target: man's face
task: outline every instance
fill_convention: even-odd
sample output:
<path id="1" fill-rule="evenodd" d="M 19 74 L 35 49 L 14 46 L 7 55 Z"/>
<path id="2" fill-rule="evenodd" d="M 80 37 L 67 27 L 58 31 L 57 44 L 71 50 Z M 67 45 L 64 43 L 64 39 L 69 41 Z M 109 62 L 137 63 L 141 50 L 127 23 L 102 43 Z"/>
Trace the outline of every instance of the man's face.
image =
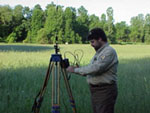
<path id="1" fill-rule="evenodd" d="M 90 43 L 93 48 L 97 51 L 102 45 L 102 43 L 101 39 L 95 40 L 97 39 L 94 39 L 90 40 Z"/>

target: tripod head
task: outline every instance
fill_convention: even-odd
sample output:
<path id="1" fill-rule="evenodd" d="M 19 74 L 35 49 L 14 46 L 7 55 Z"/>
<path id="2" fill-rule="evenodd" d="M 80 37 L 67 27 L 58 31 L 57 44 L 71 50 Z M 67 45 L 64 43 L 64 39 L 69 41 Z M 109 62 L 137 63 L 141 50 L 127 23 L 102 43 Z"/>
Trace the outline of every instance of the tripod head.
<path id="1" fill-rule="evenodd" d="M 58 37 L 56 35 L 56 42 L 54 46 L 55 50 L 55 54 L 59 54 L 58 53 L 60 49 L 58 47 Z"/>
<path id="2" fill-rule="evenodd" d="M 63 59 L 61 54 L 58 54 L 58 53 L 60 50 L 58 46 L 58 38 L 56 35 L 56 42 L 54 46 L 55 52 L 55 54 L 52 54 L 51 61 L 56 62 L 56 65 L 58 61 L 59 63 L 60 61 L 61 67 L 66 68 L 69 66 L 69 59 L 65 58 L 66 59 Z"/>

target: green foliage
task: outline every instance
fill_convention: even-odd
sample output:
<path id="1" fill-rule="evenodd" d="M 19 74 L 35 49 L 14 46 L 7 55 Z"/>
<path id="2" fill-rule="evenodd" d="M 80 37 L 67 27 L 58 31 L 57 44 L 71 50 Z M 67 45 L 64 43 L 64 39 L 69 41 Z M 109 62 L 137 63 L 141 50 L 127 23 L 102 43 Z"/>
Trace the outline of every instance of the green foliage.
<path id="1" fill-rule="evenodd" d="M 94 15 L 89 16 L 89 23 L 90 21 L 89 28 L 90 30 L 96 27 L 102 27 L 100 21 L 98 17 L 93 14 Z"/>
<path id="2" fill-rule="evenodd" d="M 61 44 L 63 43 L 63 30 L 60 30 L 58 33 L 58 43 Z"/>
<path id="3" fill-rule="evenodd" d="M 59 31 L 61 31 L 62 33 L 63 29 L 62 31 L 63 25 L 63 15 L 62 11 L 63 13 L 62 7 L 58 7 L 56 10 L 56 6 L 52 4 L 50 5 L 49 6 L 47 10 L 47 14 L 48 16 L 46 17 L 46 21 L 44 27 L 45 28 L 48 35 L 49 44 L 50 43 L 55 43 L 56 34 L 57 35 L 59 34 L 60 36 Z M 63 37 L 58 37 L 61 38 Z"/>
<path id="4" fill-rule="evenodd" d="M 143 14 L 139 14 L 138 16 L 131 18 L 131 24 L 130 28 L 131 32 L 130 35 L 131 39 L 130 37 L 131 41 L 136 42 L 142 42 L 143 38 L 142 40 L 144 33 L 144 19 Z"/>
<path id="5" fill-rule="evenodd" d="M 16 5 L 13 11 L 13 20 L 14 26 L 17 26 L 21 24 L 24 17 L 23 16 L 23 12 L 22 14 L 23 8 L 21 5 L 17 5 L 17 7 Z"/>
<path id="6" fill-rule="evenodd" d="M 147 14 L 145 18 L 146 20 L 145 19 L 145 24 L 144 28 L 145 34 L 144 40 L 145 42 L 150 44 L 150 14 Z"/>
<path id="7" fill-rule="evenodd" d="M 24 7 L 23 10 L 23 15 L 26 19 L 30 19 L 32 15 L 32 12 L 29 7 Z"/>
<path id="8" fill-rule="evenodd" d="M 113 25 L 114 21 L 113 16 L 113 11 L 112 7 L 109 7 L 106 12 L 107 12 L 107 16 L 108 18 L 106 26 L 105 26 L 107 30 L 106 29 L 106 33 L 108 37 L 108 41 L 111 43 L 116 43 L 115 30 L 114 23 Z"/>
<path id="9" fill-rule="evenodd" d="M 48 43 L 48 39 L 46 31 L 43 27 L 42 29 L 39 30 L 37 34 L 37 41 L 36 39 L 37 43 L 45 44 Z"/>
<path id="10" fill-rule="evenodd" d="M 31 37 L 32 39 L 31 31 L 28 31 L 27 37 L 24 41 L 23 39 L 23 43 L 31 43 Z"/>
<path id="11" fill-rule="evenodd" d="M 31 37 L 31 42 L 36 42 L 37 32 L 43 27 L 44 23 L 43 22 L 44 18 L 44 14 L 42 10 L 39 5 L 36 5 L 33 11 L 31 21 L 31 35 L 30 33 Z"/>
<path id="12" fill-rule="evenodd" d="M 9 6 L 5 5 L 6 6 L 0 6 L 0 28 L 1 32 L 0 33 L 1 41 L 5 41 L 6 39 L 12 32 L 16 34 L 15 42 L 34 43 L 55 43 L 55 39 L 57 35 L 60 44 L 61 43 L 71 43 L 69 44 L 78 43 L 88 43 L 87 38 L 88 32 L 93 28 L 98 27 L 102 28 L 105 32 L 108 38 L 108 42 L 111 43 L 120 43 L 124 42 L 137 43 L 145 43 L 149 44 L 150 42 L 150 14 L 146 14 L 145 18 L 143 14 L 139 14 L 136 16 L 131 18 L 131 22 L 130 20 L 131 25 L 127 25 L 124 21 L 114 24 L 115 19 L 114 18 L 113 12 L 114 12 L 112 7 L 108 7 L 106 11 L 106 14 L 104 13 L 99 17 L 93 14 L 89 15 L 87 10 L 82 6 L 80 7 L 76 10 L 76 9 L 72 7 L 68 7 L 64 8 L 63 6 L 58 5 L 56 6 L 52 1 L 50 5 L 49 3 L 44 11 L 38 3 L 32 10 L 28 7 L 24 7 L 20 5 L 18 5 L 13 8 Z M 42 30 L 40 29 L 44 29 L 44 34 L 41 30 Z M 38 33 L 40 31 L 41 35 Z M 40 39 L 43 37 L 44 39 Z"/>
<path id="13" fill-rule="evenodd" d="M 81 44 L 82 43 L 82 39 L 79 35 L 79 34 L 76 33 L 76 37 L 75 42 Z"/>
<path id="14" fill-rule="evenodd" d="M 13 18 L 13 14 L 12 10 L 10 6 L 6 5 L 7 6 L 0 6 L 0 37 L 4 38 L 3 39 L 4 41 L 9 34 L 10 36 L 10 32 L 11 33 L 13 28 L 12 27 Z"/>
<path id="15" fill-rule="evenodd" d="M 64 43 L 73 43 L 71 44 L 75 43 L 75 40 L 76 36 L 74 35 L 76 35 L 74 31 L 74 25 L 73 25 L 75 21 L 75 18 L 76 20 L 73 10 L 72 12 L 72 8 L 67 7 L 64 13 L 65 25 L 65 29 L 64 27 L 65 31 L 64 35 L 65 39 L 64 37 Z"/>
<path id="16" fill-rule="evenodd" d="M 84 44 L 87 40 L 87 37 L 89 29 L 89 21 L 88 12 L 82 5 L 78 10 L 77 22 L 76 29 L 76 30 L 80 37 L 81 35 L 82 39 L 82 41 Z"/>
<path id="17" fill-rule="evenodd" d="M 17 39 L 16 34 L 17 33 L 12 32 L 14 33 L 12 33 L 7 37 L 6 42 L 11 43 L 16 42 Z"/>
<path id="18" fill-rule="evenodd" d="M 0 22 L 5 25 L 10 25 L 13 19 L 13 17 L 12 13 L 13 15 L 11 7 L 7 5 L 5 6 L 0 6 Z"/>
<path id="19" fill-rule="evenodd" d="M 103 13 L 101 16 L 100 21 L 100 25 L 102 29 L 103 27 L 104 31 L 106 29 L 105 26 L 107 22 L 106 18 L 106 14 Z"/>
<path id="20" fill-rule="evenodd" d="M 0 42 L 4 41 L 3 40 L 0 36 Z"/>
<path id="21" fill-rule="evenodd" d="M 123 21 L 119 23 L 118 22 L 115 26 L 116 30 L 116 37 L 118 42 L 125 42 L 129 41 L 129 36 L 128 36 L 130 32 L 128 28 L 128 27 L 124 21 Z"/>

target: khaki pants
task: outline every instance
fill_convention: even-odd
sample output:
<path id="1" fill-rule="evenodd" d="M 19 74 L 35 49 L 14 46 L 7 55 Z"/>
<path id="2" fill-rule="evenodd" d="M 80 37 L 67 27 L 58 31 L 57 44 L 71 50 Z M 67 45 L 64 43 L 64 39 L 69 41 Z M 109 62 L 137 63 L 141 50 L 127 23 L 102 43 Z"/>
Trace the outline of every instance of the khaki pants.
<path id="1" fill-rule="evenodd" d="M 107 84 L 103 85 L 95 86 L 90 85 L 91 97 L 92 105 L 93 109 L 93 113 L 114 113 L 114 108 L 117 97 L 117 85 L 115 84 L 107 85 L 109 84 L 105 85 Z"/>

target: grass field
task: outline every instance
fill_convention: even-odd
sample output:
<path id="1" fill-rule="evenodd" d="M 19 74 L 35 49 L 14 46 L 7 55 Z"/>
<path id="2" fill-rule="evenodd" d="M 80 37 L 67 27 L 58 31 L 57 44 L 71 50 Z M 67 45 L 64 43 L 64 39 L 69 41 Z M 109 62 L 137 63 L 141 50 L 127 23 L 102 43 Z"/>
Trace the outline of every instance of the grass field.
<path id="1" fill-rule="evenodd" d="M 32 45 L 26 44 L 28 45 L 18 44 L 0 44 L 0 113 L 30 113 L 34 99 L 37 94 L 43 83 L 44 79 L 48 66 L 50 57 L 54 52 L 53 45 Z M 150 45 L 110 45 L 115 48 L 118 54 L 119 61 L 118 74 L 118 85 L 119 93 L 115 109 L 116 113 L 150 113 L 150 107 L 149 109 L 150 103 Z M 75 99 L 78 113 L 92 113 L 90 99 L 90 95 L 88 86 L 85 78 L 77 75 L 72 75 L 70 81 L 71 88 Z M 82 49 L 84 52 L 84 56 L 81 61 L 81 65 L 85 65 L 89 63 L 89 61 L 95 53 L 93 49 L 90 45 L 60 45 L 61 54 L 64 56 L 65 51 L 70 51 L 72 52 L 77 49 Z M 68 97 L 66 93 L 66 89 L 62 79 L 61 84 L 62 84 L 61 91 L 61 113 L 71 113 Z M 49 83 L 46 93 L 44 97 L 44 100 L 42 104 L 40 113 L 51 113 L 51 84 Z M 70 62 L 74 62 L 73 56 L 66 53 L 66 56 L 70 58 Z M 81 56 L 81 53 L 78 55 Z"/>

